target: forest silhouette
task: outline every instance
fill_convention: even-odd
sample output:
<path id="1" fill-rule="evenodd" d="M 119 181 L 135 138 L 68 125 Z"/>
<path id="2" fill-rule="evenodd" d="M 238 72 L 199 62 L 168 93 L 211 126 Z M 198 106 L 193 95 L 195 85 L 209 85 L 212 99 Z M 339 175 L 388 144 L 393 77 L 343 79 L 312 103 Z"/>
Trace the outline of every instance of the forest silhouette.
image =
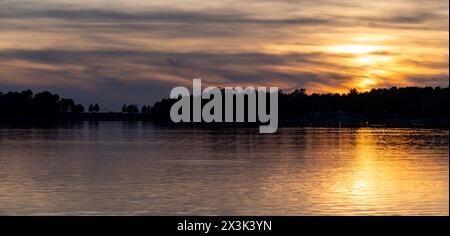
<path id="1" fill-rule="evenodd" d="M 288 93 L 279 91 L 279 117 L 280 121 L 294 120 L 303 118 L 316 119 L 324 119 L 324 117 L 341 117 L 367 119 L 380 119 L 395 118 L 400 119 L 423 118 L 446 118 L 448 126 L 448 107 L 449 103 L 448 88 L 433 87 L 407 87 L 401 88 L 393 87 L 389 89 L 385 88 L 373 89 L 367 92 L 359 92 L 354 88 L 347 93 L 307 94 L 305 89 L 299 89 Z M 90 104 L 87 111 L 82 104 L 78 104 L 72 99 L 62 98 L 58 95 L 46 91 L 35 94 L 30 90 L 15 92 L 0 93 L 0 120 L 25 120 L 32 121 L 36 119 L 51 120 L 63 119 L 68 120 L 74 119 L 83 120 L 149 120 L 166 123 L 170 123 L 170 107 L 178 100 L 165 98 L 151 105 L 145 105 L 140 109 L 134 104 L 122 106 L 121 112 L 101 112 L 101 106 L 96 103 Z M 208 100 L 202 100 L 203 105 Z"/>
<path id="2" fill-rule="evenodd" d="M 319 94 L 315 93 L 308 95 L 305 89 L 298 89 L 290 93 L 279 91 L 279 102 L 278 107 L 280 120 L 293 120 L 304 117 L 315 117 L 319 119 L 331 116 L 363 117 L 368 119 L 373 118 L 443 118 L 448 117 L 448 88 L 433 87 L 418 88 L 420 87 L 409 87 L 401 88 L 393 87 L 389 89 L 380 88 L 372 90 L 368 92 L 359 92 L 355 89 L 351 89 L 348 93 L 344 94 L 335 93 Z M 151 107 L 149 112 L 154 120 L 161 121 L 166 121 L 170 120 L 169 114 L 171 106 L 178 100 L 168 99 L 164 99 L 157 102 Z M 246 98 L 244 106 L 248 106 L 248 101 Z M 204 99 L 201 103 L 205 104 L 209 101 Z M 222 97 L 224 92 L 222 88 Z"/>

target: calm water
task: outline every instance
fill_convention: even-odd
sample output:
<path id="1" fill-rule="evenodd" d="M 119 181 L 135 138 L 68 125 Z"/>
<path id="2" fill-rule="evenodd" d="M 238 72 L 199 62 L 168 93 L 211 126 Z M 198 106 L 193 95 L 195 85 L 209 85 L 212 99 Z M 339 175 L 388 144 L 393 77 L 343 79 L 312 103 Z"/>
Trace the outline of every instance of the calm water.
<path id="1" fill-rule="evenodd" d="M 98 122 L 74 124 L 50 128 L 0 128 L 0 214 L 78 214 L 213 215 L 418 215 L 449 215 L 449 130 L 362 128 L 353 129 L 321 128 L 283 128 L 273 135 L 258 135 L 256 129 L 232 129 L 226 130 L 178 129 L 159 128 L 146 123 Z"/>

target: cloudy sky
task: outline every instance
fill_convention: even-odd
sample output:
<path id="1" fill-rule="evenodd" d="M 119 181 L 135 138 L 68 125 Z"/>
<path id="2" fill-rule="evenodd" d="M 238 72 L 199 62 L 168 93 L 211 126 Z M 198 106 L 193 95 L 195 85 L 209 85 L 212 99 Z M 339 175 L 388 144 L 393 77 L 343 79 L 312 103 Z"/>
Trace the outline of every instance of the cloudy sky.
<path id="1" fill-rule="evenodd" d="M 376 87 L 405 86 L 448 86 L 449 62 L 449 0 L 384 0 L 374 1 L 352 0 L 220 0 L 155 0 L 151 1 L 123 0 L 0 0 L 0 91 L 17 90 L 30 88 L 35 91 L 48 90 L 84 103 L 99 102 L 106 110 L 116 110 L 124 103 L 151 104 L 156 100 L 168 96 L 172 87 L 182 85 L 190 86 L 192 77 L 202 78 L 205 85 L 230 86 L 278 86 L 285 90 L 305 87 L 308 93 L 317 92 L 344 92 L 351 88 L 366 90 Z"/>

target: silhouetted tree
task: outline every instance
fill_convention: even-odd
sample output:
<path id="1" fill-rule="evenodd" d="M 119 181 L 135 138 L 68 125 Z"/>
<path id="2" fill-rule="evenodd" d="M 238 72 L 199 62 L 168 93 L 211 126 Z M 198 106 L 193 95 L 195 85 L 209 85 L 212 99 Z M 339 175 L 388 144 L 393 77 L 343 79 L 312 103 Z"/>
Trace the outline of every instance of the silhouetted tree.
<path id="1" fill-rule="evenodd" d="M 95 104 L 90 104 L 88 110 L 90 112 L 95 112 L 93 113 L 99 112 L 100 108 L 98 104 L 97 103 Z"/>
<path id="2" fill-rule="evenodd" d="M 34 110 L 34 113 L 44 115 L 54 115 L 58 113 L 59 112 L 59 108 L 58 104 L 59 100 L 59 96 L 55 94 L 51 94 L 50 92 L 46 91 L 39 93 L 34 96 L 33 99 L 32 105 Z"/>
<path id="3" fill-rule="evenodd" d="M 74 109 L 76 105 L 72 99 L 66 99 L 64 98 L 60 100 L 59 103 L 60 112 L 73 112 Z"/>
<path id="4" fill-rule="evenodd" d="M 344 94 L 333 93 L 323 94 L 314 93 L 308 96 L 305 89 L 297 89 L 290 93 L 279 92 L 279 119 L 292 119 L 312 115 L 324 115 L 328 114 L 345 115 L 364 115 L 365 118 L 376 117 L 448 117 L 448 88 L 442 88 L 438 87 L 434 88 L 428 87 L 424 88 L 412 87 L 401 88 L 393 87 L 389 89 L 384 88 L 374 89 L 368 92 L 360 92 L 355 89 L 351 89 L 348 93 Z M 150 116 L 155 120 L 170 121 L 169 115 L 171 106 L 178 100 L 174 99 L 163 99 L 154 104 L 149 110 Z"/>
<path id="5" fill-rule="evenodd" d="M 99 112 L 100 108 L 98 104 L 96 103 L 93 107 L 93 112 Z"/>
<path id="6" fill-rule="evenodd" d="M 127 113 L 138 113 L 139 111 L 139 110 L 136 104 L 133 105 L 133 104 L 128 105 L 124 104 L 122 108 L 122 112 Z"/>
<path id="7" fill-rule="evenodd" d="M 356 96 L 358 93 L 357 89 L 355 88 L 351 89 L 350 88 L 348 95 L 351 96 Z"/>
<path id="8" fill-rule="evenodd" d="M 74 107 L 73 112 L 78 113 L 82 113 L 84 112 L 84 108 L 83 105 L 79 104 L 78 104 Z"/>
<path id="9" fill-rule="evenodd" d="M 137 105 L 128 105 L 126 109 L 128 113 L 135 113 L 139 112 L 138 107 L 137 109 Z"/>
<path id="10" fill-rule="evenodd" d="M 142 105 L 141 112 L 144 113 L 149 113 L 150 111 L 150 106 L 144 105 L 143 107 Z"/>
<path id="11" fill-rule="evenodd" d="M 431 117 L 448 118 L 448 111 L 449 99 L 448 88 L 432 87 L 419 88 L 415 87 L 409 87 L 401 88 L 394 87 L 374 89 L 368 92 L 359 92 L 355 89 L 351 89 L 348 93 L 344 94 L 333 93 L 323 94 L 314 93 L 308 96 L 305 89 L 297 89 L 290 93 L 279 91 L 279 119 L 292 119 L 319 114 L 333 114 L 370 117 L 419 117 Z M 62 113 L 82 113 L 85 109 L 81 104 L 77 104 L 71 99 L 61 98 L 56 94 L 45 91 L 34 95 L 32 91 L 27 90 L 20 92 L 14 92 L 0 93 L 0 119 L 5 116 L 42 117 L 56 117 Z M 171 107 L 177 100 L 173 99 L 163 99 L 150 106 L 142 106 L 141 113 L 148 113 L 152 120 L 171 121 L 169 116 Z M 137 105 L 131 105 L 123 104 L 122 113 L 135 113 L 139 112 Z M 100 108 L 98 104 L 90 104 L 88 112 L 99 112 Z M 202 101 L 204 105 L 208 101 Z"/>
<path id="12" fill-rule="evenodd" d="M 95 104 L 90 104 L 88 110 L 89 112 L 93 112 L 94 113 L 99 112 L 100 108 L 98 104 L 97 103 Z"/>
<path id="13" fill-rule="evenodd" d="M 0 93 L 0 115 L 5 116 L 24 116 L 29 117 L 33 116 L 48 117 L 56 117 L 59 113 L 82 112 L 84 111 L 83 105 L 77 104 L 71 99 L 64 98 L 60 99 L 59 95 L 50 93 L 51 92 L 46 91 L 33 95 L 32 90 L 26 90 L 21 92 L 16 92 Z"/>

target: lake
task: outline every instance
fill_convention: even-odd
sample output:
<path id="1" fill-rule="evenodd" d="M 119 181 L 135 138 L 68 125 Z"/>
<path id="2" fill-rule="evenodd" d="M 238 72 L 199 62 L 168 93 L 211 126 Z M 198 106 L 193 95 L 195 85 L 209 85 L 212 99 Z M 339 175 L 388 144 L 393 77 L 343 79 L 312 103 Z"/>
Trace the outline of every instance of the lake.
<path id="1" fill-rule="evenodd" d="M 33 215 L 37 214 L 54 215 L 449 215 L 449 129 L 388 128 L 279 128 L 275 134 L 259 134 L 257 128 L 206 129 L 160 127 L 144 122 L 82 122 L 43 127 L 0 127 L 0 215 Z"/>

